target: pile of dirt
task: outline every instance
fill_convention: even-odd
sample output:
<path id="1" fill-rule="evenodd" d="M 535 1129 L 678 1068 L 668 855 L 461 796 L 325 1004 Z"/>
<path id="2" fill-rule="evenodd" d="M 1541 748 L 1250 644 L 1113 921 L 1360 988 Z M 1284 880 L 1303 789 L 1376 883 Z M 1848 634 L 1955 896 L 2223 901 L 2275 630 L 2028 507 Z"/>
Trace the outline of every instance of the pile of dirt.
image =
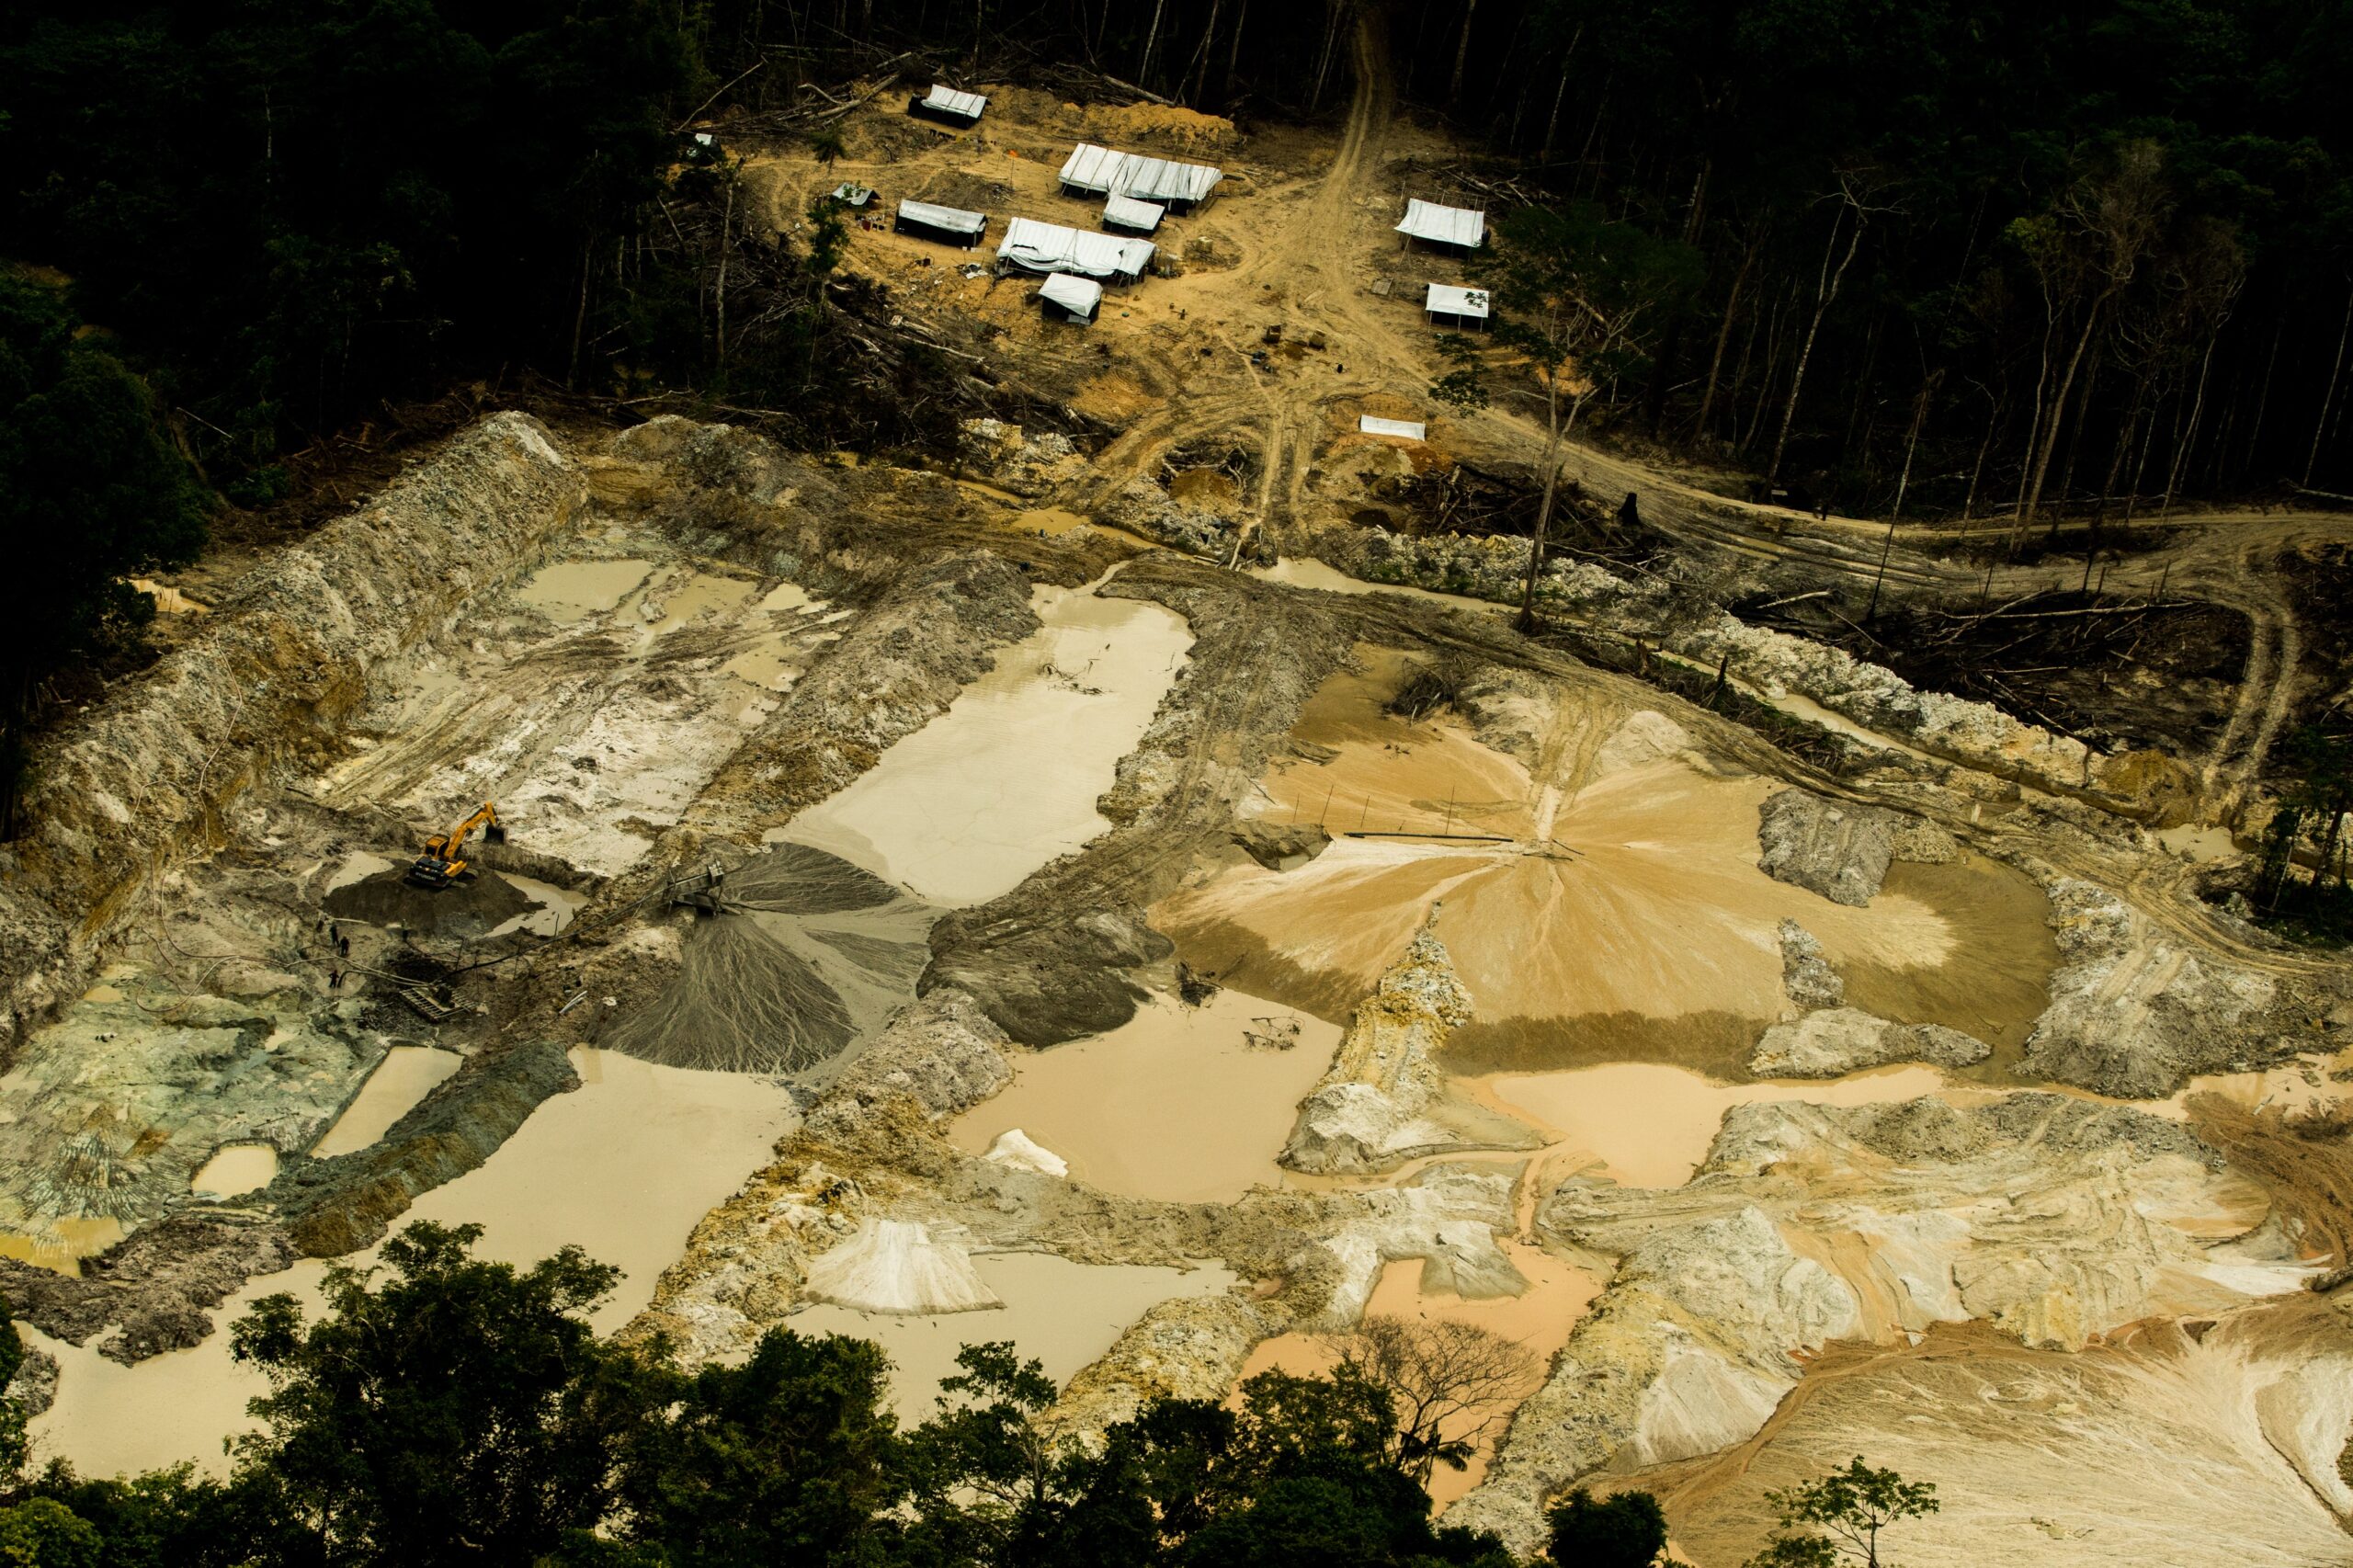
<path id="1" fill-rule="evenodd" d="M 1759 869 L 1774 878 L 1810 890 L 1833 902 L 1857 907 L 1865 907 L 1879 892 L 1891 860 L 1893 835 L 1902 819 L 1891 811 L 1829 801 L 1802 790 L 1788 789 L 1769 796 L 1759 808 Z"/>
<path id="2" fill-rule="evenodd" d="M 423 888 L 408 881 L 404 869 L 394 868 L 332 890 L 322 904 L 334 916 L 401 928 L 410 933 L 452 940 L 472 940 L 540 905 L 540 902 L 495 871 L 482 871 L 439 889 Z"/>
<path id="3" fill-rule="evenodd" d="M 801 845 L 784 844 L 733 867 L 721 888 L 718 912 L 695 919 L 683 938 L 681 966 L 665 986 L 599 1040 L 604 1047 L 674 1067 L 767 1074 L 803 1074 L 839 1063 L 844 1054 L 915 997 L 915 983 L 930 957 L 925 939 L 937 913 L 848 862 Z"/>
<path id="4" fill-rule="evenodd" d="M 1449 1035 L 1472 1017 L 1471 998 L 1427 921 L 1395 964 L 1384 972 L 1373 995 L 1362 1002 L 1325 1077 L 1301 1105 L 1298 1121 L 1279 1160 L 1288 1168 L 1316 1173 L 1367 1173 L 1392 1169 L 1420 1156 L 1474 1149 L 1534 1147 L 1540 1141 L 1533 1131 L 1449 1093 L 1436 1060 Z"/>
<path id="5" fill-rule="evenodd" d="M 2273 977 L 2187 948 L 2177 937 L 2107 890 L 2081 881 L 2061 880 L 2051 888 L 2055 941 L 2065 962 L 2051 977 L 2052 1002 L 2032 1032 L 2021 1071 L 2045 1082 L 2066 1083 L 2120 1098 L 2155 1098 L 2173 1093 L 2191 1075 L 2260 1066 L 2291 1052 L 2294 1041 L 2274 1032 L 2272 1011 L 2284 999 Z"/>

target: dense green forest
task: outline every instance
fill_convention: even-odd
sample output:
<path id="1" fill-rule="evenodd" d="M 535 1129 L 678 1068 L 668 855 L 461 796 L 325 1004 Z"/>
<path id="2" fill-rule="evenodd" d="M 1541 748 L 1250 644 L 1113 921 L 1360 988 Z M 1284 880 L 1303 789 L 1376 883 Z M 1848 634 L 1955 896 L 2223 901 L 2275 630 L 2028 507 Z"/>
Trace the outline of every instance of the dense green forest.
<path id="1" fill-rule="evenodd" d="M 2336 0 L 1933 0 L 1929 3 L 1463 0 L 1418 11 L 1393 42 L 1407 92 L 1511 154 L 1483 173 L 1527 190 L 1586 199 L 1705 255 L 1707 285 L 1652 335 L 1650 364 L 1613 390 L 1618 429 L 1828 493 L 1854 510 L 2006 516 L 2160 506 L 2168 498 L 2353 489 L 2347 420 L 2347 326 L 2353 324 L 2353 143 L 2338 96 L 2353 69 L 2353 8 Z"/>
<path id="2" fill-rule="evenodd" d="M 225 1480 L 181 1469 L 133 1477 L 84 1479 L 61 1463 L 29 1466 L 23 1410 L 0 1397 L 0 1561 L 37 1568 L 732 1568 L 756 1563 L 908 1568 L 1513 1568 L 1494 1539 L 1430 1522 L 1423 1480 L 1455 1448 L 1407 1415 L 1388 1386 L 1345 1363 L 1329 1378 L 1258 1375 L 1233 1404 L 1163 1399 L 1088 1446 L 1060 1439 L 1041 1419 L 1055 1385 L 1001 1344 L 968 1347 L 927 1421 L 903 1428 L 888 1407 L 889 1362 L 870 1342 L 771 1331 L 742 1363 L 679 1371 L 662 1349 L 598 1338 L 584 1316 L 618 1277 L 571 1248 L 525 1269 L 472 1256 L 479 1230 L 417 1223 L 385 1243 L 376 1267 L 329 1274 L 324 1315 L 306 1318 L 291 1296 L 267 1297 L 233 1328 L 234 1352 L 269 1381 Z M 1932 1491 L 1859 1462 L 1779 1496 L 1785 1531 L 1760 1563 L 1814 1563 L 1859 1522 L 1933 1511 Z M 1649 1568 L 1666 1543 L 1664 1514 L 1646 1493 L 1592 1498 L 1580 1490 L 1554 1510 L 1549 1560 L 1563 1568 Z M 0 1302 L 0 1388 L 15 1374 L 22 1354 Z"/>

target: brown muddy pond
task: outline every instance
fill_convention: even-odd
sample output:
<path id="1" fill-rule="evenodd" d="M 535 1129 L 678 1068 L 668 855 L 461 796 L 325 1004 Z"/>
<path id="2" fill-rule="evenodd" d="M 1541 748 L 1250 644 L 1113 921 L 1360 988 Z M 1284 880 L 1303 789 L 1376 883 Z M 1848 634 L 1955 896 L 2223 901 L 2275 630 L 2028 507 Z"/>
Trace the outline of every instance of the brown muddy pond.
<path id="1" fill-rule="evenodd" d="M 949 1133 L 955 1144 L 978 1154 L 1011 1128 L 1066 1162 L 1072 1179 L 1125 1196 L 1184 1202 L 1233 1200 L 1255 1185 L 1279 1186 L 1283 1174 L 1274 1161 L 1291 1129 L 1298 1104 L 1329 1066 L 1342 1031 L 1323 1019 L 1233 990 L 1223 990 L 1196 1009 L 1169 997 L 1157 997 L 1124 1027 L 1087 1040 L 1017 1056 L 1015 1084 L 956 1119 Z"/>

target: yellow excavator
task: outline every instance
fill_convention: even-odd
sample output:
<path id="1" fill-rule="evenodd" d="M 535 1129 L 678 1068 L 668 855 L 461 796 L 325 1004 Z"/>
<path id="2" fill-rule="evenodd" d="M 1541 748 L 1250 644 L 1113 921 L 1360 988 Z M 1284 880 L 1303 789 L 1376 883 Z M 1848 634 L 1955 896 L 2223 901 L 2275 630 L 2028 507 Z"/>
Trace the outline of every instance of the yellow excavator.
<path id="1" fill-rule="evenodd" d="M 464 856 L 466 842 L 476 828 L 482 828 L 485 842 L 495 844 L 506 841 L 506 830 L 493 804 L 486 801 L 474 812 L 448 832 L 427 838 L 424 849 L 405 873 L 408 882 L 433 890 L 445 889 L 459 880 L 474 874 Z"/>

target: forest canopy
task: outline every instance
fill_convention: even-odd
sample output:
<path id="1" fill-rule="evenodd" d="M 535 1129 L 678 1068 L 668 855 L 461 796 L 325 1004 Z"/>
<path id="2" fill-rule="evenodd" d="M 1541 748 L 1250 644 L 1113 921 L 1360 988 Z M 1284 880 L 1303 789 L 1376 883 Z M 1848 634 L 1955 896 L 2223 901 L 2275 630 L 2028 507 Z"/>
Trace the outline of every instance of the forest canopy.
<path id="1" fill-rule="evenodd" d="M 2302 0 L 1937 0 L 1896 6 L 1871 0 L 1468 0 L 1404 12 L 1393 45 L 1408 94 L 1490 138 L 1518 188 L 1598 201 L 1628 221 L 1701 249 L 1708 283 L 1652 340 L 1652 363 L 1614 389 L 1617 429 L 1833 495 L 1849 510 L 2005 514 L 2159 504 L 2168 497 L 2353 487 L 2345 431 L 2347 329 L 2353 322 L 2353 160 L 2339 97 L 2353 65 L 2353 6 Z"/>

